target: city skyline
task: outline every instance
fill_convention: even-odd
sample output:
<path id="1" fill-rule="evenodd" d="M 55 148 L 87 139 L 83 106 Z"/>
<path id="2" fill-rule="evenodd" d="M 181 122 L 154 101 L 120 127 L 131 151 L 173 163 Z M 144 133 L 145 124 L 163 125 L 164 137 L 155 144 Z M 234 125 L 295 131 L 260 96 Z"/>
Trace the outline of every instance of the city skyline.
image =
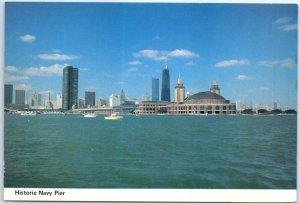
<path id="1" fill-rule="evenodd" d="M 245 103 L 272 103 L 277 100 L 281 105 L 296 109 L 297 99 L 296 81 L 297 77 L 297 5 L 231 4 L 142 4 L 130 3 L 16 3 L 10 2 L 6 4 L 5 35 L 5 84 L 14 84 L 14 90 L 25 86 L 32 91 L 51 91 L 53 99 L 57 93 L 62 92 L 62 70 L 67 64 L 79 69 L 78 98 L 84 98 L 84 93 L 88 88 L 96 92 L 96 99 L 107 98 L 112 94 L 118 94 L 123 89 L 128 97 L 140 99 L 145 93 L 151 93 L 152 89 L 151 82 L 153 78 L 161 78 L 161 73 L 166 59 L 170 73 L 171 101 L 174 97 L 174 89 L 179 73 L 187 92 L 194 93 L 208 90 L 212 80 L 216 80 L 222 89 L 221 94 L 233 102 L 239 100 Z"/>

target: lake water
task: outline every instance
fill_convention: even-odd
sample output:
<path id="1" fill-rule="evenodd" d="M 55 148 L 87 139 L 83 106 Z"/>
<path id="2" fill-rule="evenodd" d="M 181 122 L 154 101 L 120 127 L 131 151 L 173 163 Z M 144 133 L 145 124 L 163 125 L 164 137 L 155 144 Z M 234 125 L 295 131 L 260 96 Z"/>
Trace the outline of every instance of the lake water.
<path id="1" fill-rule="evenodd" d="M 104 115 L 99 115 L 95 118 L 85 118 L 81 115 L 41 115 L 33 116 L 5 115 L 5 187 L 75 188 L 188 188 L 211 189 L 296 189 L 296 178 L 297 120 L 296 116 L 124 116 L 123 120 L 111 121 L 104 120 Z"/>

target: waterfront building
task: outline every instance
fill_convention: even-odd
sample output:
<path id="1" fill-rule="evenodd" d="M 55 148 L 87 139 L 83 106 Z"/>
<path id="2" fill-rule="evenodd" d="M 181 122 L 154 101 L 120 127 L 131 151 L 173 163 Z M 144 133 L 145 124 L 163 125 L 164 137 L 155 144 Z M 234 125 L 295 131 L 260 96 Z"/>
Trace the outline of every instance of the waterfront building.
<path id="1" fill-rule="evenodd" d="M 62 94 L 60 93 L 57 94 L 56 103 L 56 107 L 57 109 L 61 109 L 62 107 Z"/>
<path id="2" fill-rule="evenodd" d="M 86 91 L 85 94 L 85 107 L 90 107 L 95 106 L 95 92 L 93 91 Z"/>
<path id="3" fill-rule="evenodd" d="M 84 108 L 85 106 L 85 100 L 83 98 L 79 98 L 78 104 L 78 108 Z"/>
<path id="4" fill-rule="evenodd" d="M 38 94 L 35 92 L 32 93 L 31 107 L 33 108 L 37 108 L 38 106 Z"/>
<path id="5" fill-rule="evenodd" d="M 45 109 L 49 109 L 53 107 L 52 106 L 50 99 L 50 91 L 49 91 L 45 93 L 45 97 L 44 104 Z"/>
<path id="6" fill-rule="evenodd" d="M 275 110 L 280 109 L 277 101 L 275 101 L 274 104 L 273 110 Z"/>
<path id="7" fill-rule="evenodd" d="M 237 100 L 236 103 L 236 110 L 237 112 L 241 112 L 243 109 L 242 108 L 242 104 L 240 100 Z"/>
<path id="8" fill-rule="evenodd" d="M 98 99 L 96 103 L 96 105 L 98 108 L 101 107 L 106 106 L 107 102 L 106 104 L 106 100 L 102 99 Z"/>
<path id="9" fill-rule="evenodd" d="M 213 80 L 210 90 L 211 92 L 216 94 L 220 95 L 220 89 L 215 80 Z"/>
<path id="10" fill-rule="evenodd" d="M 159 114 L 162 109 L 167 109 L 167 106 L 171 104 L 170 102 L 162 101 L 143 101 L 139 103 L 138 110 L 136 110 L 136 114 Z"/>
<path id="11" fill-rule="evenodd" d="M 112 94 L 109 98 L 109 107 L 121 106 L 120 105 L 120 100 L 119 96 L 115 95 Z"/>
<path id="12" fill-rule="evenodd" d="M 24 90 L 16 90 L 15 93 L 15 104 L 19 104 L 23 105 L 27 104 L 26 101 L 26 91 Z"/>
<path id="13" fill-rule="evenodd" d="M 169 70 L 167 66 L 168 65 L 166 65 L 162 72 L 162 82 L 161 97 L 161 101 L 165 101 L 170 102 L 170 79 Z"/>
<path id="14" fill-rule="evenodd" d="M 220 95 L 216 93 L 211 91 L 205 92 L 199 92 L 190 96 L 186 98 L 181 102 L 181 97 L 177 97 L 178 99 L 174 98 L 174 102 L 141 102 L 138 109 L 137 113 L 142 114 L 146 114 L 165 113 L 171 115 L 227 115 L 236 114 L 236 104 L 229 101 Z M 179 94 L 184 95 L 184 92 L 178 90 L 179 89 L 176 84 L 175 89 L 176 92 L 176 88 L 178 92 L 174 95 Z M 177 84 L 182 84 L 182 82 L 178 80 Z M 217 83 L 213 83 L 214 86 Z"/>
<path id="15" fill-rule="evenodd" d="M 152 81 L 152 101 L 159 101 L 159 79 L 157 78 L 153 78 Z"/>
<path id="16" fill-rule="evenodd" d="M 38 106 L 42 106 L 42 102 L 43 96 L 42 94 L 38 94 L 37 97 L 37 101 L 38 105 L 37 103 Z"/>
<path id="17" fill-rule="evenodd" d="M 75 108 L 77 108 L 78 101 L 78 68 L 75 68 L 71 66 L 65 66 L 63 70 L 63 82 L 62 101 L 62 108 L 65 110 L 69 110 Z"/>
<path id="18" fill-rule="evenodd" d="M 174 102 L 177 103 L 182 103 L 184 101 L 185 93 L 185 87 L 184 87 L 180 78 L 178 78 L 177 83 L 175 86 Z"/>
<path id="19" fill-rule="evenodd" d="M 13 85 L 11 84 L 5 84 L 5 91 L 4 89 L 5 93 L 5 99 L 4 104 L 6 107 L 12 104 L 13 102 Z"/>
<path id="20" fill-rule="evenodd" d="M 122 88 L 120 95 L 120 103 L 121 105 L 125 103 L 126 99 L 126 96 L 124 91 L 123 90 Z"/>

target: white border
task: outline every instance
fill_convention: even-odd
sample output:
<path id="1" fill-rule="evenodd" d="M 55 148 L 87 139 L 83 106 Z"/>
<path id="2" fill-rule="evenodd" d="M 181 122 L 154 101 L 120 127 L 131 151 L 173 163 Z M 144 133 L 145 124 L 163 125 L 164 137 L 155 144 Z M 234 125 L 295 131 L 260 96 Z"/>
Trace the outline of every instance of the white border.
<path id="1" fill-rule="evenodd" d="M 207 189 L 56 189 L 52 188 L 48 189 L 44 188 L 5 188 L 0 193 L 0 201 L 5 200 L 14 201 L 125 201 L 176 202 L 261 202 L 300 202 L 300 196 L 297 200 L 297 190 L 253 190 L 211 189 L 213 190 Z M 181 0 L 111 0 L 85 0 L 84 2 L 105 2 L 126 3 L 230 3 L 277 4 L 297 4 L 299 8 L 299 0 L 247 0 L 243 1 L 239 0 L 189 0 L 185 1 Z M 4 84 L 3 78 L 4 56 L 4 1 L 0 0 L 0 66 L 2 67 L 0 73 L 0 83 Z M 48 191 L 52 192 L 53 195 L 56 190 L 66 193 L 62 196 L 52 195 L 51 197 L 38 195 L 29 196 L 15 195 L 15 190 L 22 190 L 39 192 L 39 190 Z M 0 112 L 0 135 L 2 138 L 0 142 L 3 150 L 4 148 L 4 123 L 3 112 Z M 4 156 L 2 149 L 0 153 L 2 155 L 0 171 L 0 183 L 3 188 L 3 176 Z M 46 2 L 42 0 L 6 0 L 6 2 Z M 3 110 L 4 85 L 0 89 L 0 106 Z M 82 0 L 47 0 L 47 2 L 83 2 Z M 297 174 L 298 174 L 300 163 L 299 163 L 300 151 L 297 149 Z M 297 121 L 298 127 L 300 124 L 300 116 L 298 112 Z M 298 130 L 297 139 L 297 147 L 300 143 L 299 136 L 299 132 Z M 297 83 L 298 91 L 298 101 L 300 101 L 299 86 Z M 300 176 L 297 175 L 297 185 L 299 184 Z M 299 28 L 298 31 L 298 48 L 300 44 L 299 39 Z M 297 111 L 300 112 L 300 106 L 298 105 Z M 300 21 L 299 12 L 298 13 L 298 23 Z M 300 75 L 300 73 L 298 69 L 298 79 Z M 300 54 L 298 49 L 298 60 Z"/>
<path id="2" fill-rule="evenodd" d="M 216 189 L 212 190 L 208 189 L 51 189 L 39 188 L 41 189 L 33 188 L 4 188 L 4 200 L 31 201 L 109 201 L 147 201 L 155 202 L 159 201 L 168 202 L 197 202 L 201 201 L 210 202 L 232 202 L 233 200 L 239 202 L 296 202 L 296 190 L 241 190 L 221 189 L 223 190 Z M 31 192 L 36 192 L 36 195 L 15 195 L 18 190 Z M 47 192 L 52 195 L 39 195 L 39 191 Z M 61 192 L 60 194 L 64 193 L 64 195 L 55 195 L 55 191 Z"/>

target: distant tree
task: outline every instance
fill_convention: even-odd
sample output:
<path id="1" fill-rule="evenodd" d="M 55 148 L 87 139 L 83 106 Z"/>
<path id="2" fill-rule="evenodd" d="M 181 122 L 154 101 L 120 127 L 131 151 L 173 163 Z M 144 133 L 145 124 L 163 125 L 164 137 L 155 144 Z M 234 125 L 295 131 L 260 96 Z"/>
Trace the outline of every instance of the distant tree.
<path id="1" fill-rule="evenodd" d="M 253 109 L 246 109 L 241 112 L 243 114 L 251 114 L 255 113 L 251 110 Z"/>
<path id="2" fill-rule="evenodd" d="M 285 111 L 284 112 L 284 113 L 289 114 L 297 114 L 297 111 L 293 109 L 289 109 Z"/>
<path id="3" fill-rule="evenodd" d="M 280 109 L 275 109 L 271 111 L 273 114 L 278 114 L 282 113 L 282 110 Z"/>
<path id="4" fill-rule="evenodd" d="M 258 112 L 258 114 L 266 114 L 270 112 L 265 109 L 259 109 Z"/>

